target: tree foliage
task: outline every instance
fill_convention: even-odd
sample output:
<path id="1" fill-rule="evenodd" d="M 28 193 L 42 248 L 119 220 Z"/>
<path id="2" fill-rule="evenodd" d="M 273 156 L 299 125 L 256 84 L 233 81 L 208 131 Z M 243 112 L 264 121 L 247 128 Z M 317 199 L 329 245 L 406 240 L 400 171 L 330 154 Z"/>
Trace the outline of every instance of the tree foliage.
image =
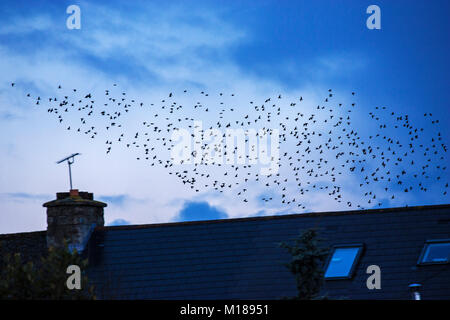
<path id="1" fill-rule="evenodd" d="M 87 264 L 87 260 L 83 260 L 76 251 L 70 252 L 66 246 L 63 248 L 49 248 L 48 253 L 37 262 L 25 261 L 20 253 L 10 254 L 6 254 L 0 264 L 0 299 L 11 299 L 16 300 L 33 299 L 56 300 L 79 299 L 95 299 L 94 290 L 93 286 L 89 286 L 87 277 L 83 270 L 86 270 Z M 70 275 L 66 273 L 67 269 L 71 265 L 78 265 L 82 271 L 81 282 L 82 286 L 80 290 L 75 289 L 71 290 L 67 287 L 66 282 Z"/>
<path id="2" fill-rule="evenodd" d="M 317 237 L 317 233 L 313 228 L 305 231 L 294 241 L 294 245 L 290 245 L 285 242 L 280 243 L 281 247 L 286 249 L 291 254 L 292 258 L 290 262 L 285 265 L 295 277 L 298 291 L 298 295 L 294 299 L 308 300 L 313 299 L 317 299 L 323 284 L 323 280 L 324 276 L 323 267 L 324 262 L 329 252 L 329 249 L 321 246 L 320 241 Z"/>

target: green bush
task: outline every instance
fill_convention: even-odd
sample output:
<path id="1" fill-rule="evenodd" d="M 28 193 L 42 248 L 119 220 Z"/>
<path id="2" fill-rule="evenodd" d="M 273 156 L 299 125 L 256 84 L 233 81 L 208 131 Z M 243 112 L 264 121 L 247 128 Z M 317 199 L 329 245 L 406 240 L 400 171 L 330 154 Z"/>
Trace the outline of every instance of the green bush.
<path id="1" fill-rule="evenodd" d="M 87 260 L 83 260 L 76 251 L 70 252 L 66 246 L 63 248 L 49 248 L 48 253 L 36 262 L 24 261 L 20 253 L 10 254 L 6 254 L 0 264 L 0 299 L 11 299 L 15 300 L 34 299 L 56 300 L 79 299 L 95 299 L 94 288 L 88 284 L 88 280 L 85 272 L 87 265 Z M 66 273 L 68 265 L 78 265 L 82 271 L 81 282 L 82 286 L 80 290 L 74 289 L 70 291 L 67 287 L 66 282 L 70 275 Z"/>
<path id="2" fill-rule="evenodd" d="M 305 231 L 295 240 L 294 245 L 290 245 L 284 242 L 280 243 L 281 247 L 286 249 L 291 254 L 292 258 L 290 262 L 285 264 L 291 273 L 295 276 L 298 293 L 296 299 L 306 300 L 317 299 L 323 284 L 324 275 L 323 264 L 329 252 L 329 248 L 321 247 L 320 241 L 317 237 L 317 233 L 313 228 Z"/>

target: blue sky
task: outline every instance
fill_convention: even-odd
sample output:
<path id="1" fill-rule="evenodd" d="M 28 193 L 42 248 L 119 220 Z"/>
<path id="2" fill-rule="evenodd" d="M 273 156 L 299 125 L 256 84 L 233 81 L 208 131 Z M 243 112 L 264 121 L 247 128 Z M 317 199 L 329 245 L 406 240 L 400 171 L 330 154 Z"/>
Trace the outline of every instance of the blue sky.
<path id="1" fill-rule="evenodd" d="M 235 105 L 239 106 L 280 94 L 287 97 L 305 96 L 305 102 L 313 106 L 322 102 L 329 88 L 346 104 L 352 99 L 351 92 L 356 92 L 358 109 L 356 130 L 362 135 L 370 135 L 375 127 L 366 115 L 375 108 L 384 106 L 398 114 L 408 114 L 412 123 L 422 126 L 430 137 L 439 132 L 444 143 L 448 144 L 450 120 L 448 116 L 449 54 L 449 27 L 446 16 L 450 8 L 449 1 L 172 1 L 166 2 L 128 1 L 1 1 L 0 6 L 0 233 L 41 230 L 46 228 L 45 213 L 42 203 L 53 198 L 55 192 L 67 190 L 67 169 L 65 165 L 56 165 L 55 161 L 74 152 L 82 153 L 73 167 L 75 187 L 94 193 L 97 198 L 108 203 L 105 213 L 106 223 L 145 223 L 291 213 L 299 210 L 281 205 L 267 205 L 259 196 L 278 192 L 254 184 L 249 203 L 238 202 L 233 194 L 218 194 L 211 190 L 195 193 L 161 168 L 144 166 L 122 149 L 115 150 L 111 156 L 105 156 L 104 141 L 91 141 L 67 132 L 43 109 L 36 108 L 25 96 L 29 92 L 34 96 L 51 97 L 57 94 L 57 85 L 99 94 L 116 83 L 124 91 L 144 102 L 158 101 L 169 92 L 178 92 L 186 88 L 197 93 L 189 98 L 196 102 L 200 91 L 236 93 Z M 392 206 L 449 203 L 448 194 L 444 197 L 441 185 L 430 192 L 401 194 L 393 201 L 386 197 L 381 200 L 383 206 Z M 346 210 L 321 194 L 310 195 L 305 211 Z M 381 30 L 366 29 L 366 8 L 374 3 L 381 8 Z M 80 5 L 82 30 L 68 30 L 66 8 L 72 4 Z M 348 186 L 348 196 L 354 200 L 359 197 L 352 188 L 357 178 L 349 177 L 343 184 Z M 423 113 L 432 113 L 440 122 L 438 127 L 424 120 Z M 129 128 L 139 122 L 145 115 L 137 113 L 129 116 Z M 448 172 L 437 173 L 444 182 L 449 180 Z M 387 132 L 397 138 L 397 130 Z M 208 100 L 211 105 L 219 102 Z"/>

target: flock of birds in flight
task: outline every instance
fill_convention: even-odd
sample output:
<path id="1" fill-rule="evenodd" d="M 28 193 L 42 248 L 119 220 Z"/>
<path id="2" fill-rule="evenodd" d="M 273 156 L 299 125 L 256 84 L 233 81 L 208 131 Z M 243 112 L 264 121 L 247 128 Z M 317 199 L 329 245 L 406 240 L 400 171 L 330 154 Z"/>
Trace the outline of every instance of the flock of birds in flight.
<path id="1" fill-rule="evenodd" d="M 251 101 L 245 106 L 236 107 L 243 102 L 234 94 L 217 93 L 213 95 L 203 91 L 195 95 L 212 102 L 206 105 L 189 96 L 188 90 L 182 90 L 178 93 L 169 93 L 157 103 L 145 103 L 132 98 L 114 83 L 112 89 L 106 89 L 100 97 L 90 93 L 82 93 L 76 89 L 66 89 L 59 85 L 54 96 L 45 98 L 26 94 L 35 106 L 45 108 L 65 129 L 95 139 L 101 138 L 101 132 L 106 132 L 106 154 L 110 155 L 117 144 L 134 153 L 135 161 L 147 161 L 150 166 L 160 166 L 196 192 L 209 191 L 232 192 L 244 202 L 255 197 L 264 203 L 305 210 L 312 196 L 318 191 L 349 208 L 364 209 L 383 205 L 383 200 L 392 201 L 399 192 L 404 193 L 415 191 L 427 192 L 430 188 L 438 186 L 443 195 L 447 195 L 448 183 L 441 179 L 447 169 L 445 155 L 447 148 L 435 126 L 440 122 L 429 113 L 422 114 L 428 124 L 423 127 L 414 125 L 407 115 L 401 115 L 384 107 L 375 107 L 370 113 L 363 109 L 363 116 L 352 116 L 357 109 L 356 102 L 338 103 L 334 93 L 330 88 L 321 104 L 308 109 L 303 98 L 299 97 L 292 101 L 279 94 L 263 99 L 259 102 Z M 169 153 L 177 143 L 171 140 L 171 133 L 181 128 L 195 129 L 193 123 L 196 119 L 210 124 L 209 129 L 256 128 L 272 134 L 276 128 L 278 137 L 279 170 L 267 175 L 261 173 L 251 154 L 241 155 L 236 146 L 231 157 L 246 157 L 232 164 L 205 162 L 175 165 Z M 219 138 L 221 144 L 202 144 L 203 157 L 211 156 L 212 152 L 226 154 L 224 146 L 226 134 L 205 139 Z M 143 112 L 147 116 L 138 124 L 141 128 L 131 132 L 124 119 L 135 111 Z M 359 123 L 361 131 L 368 131 L 365 137 L 357 131 Z M 187 98 L 191 103 L 177 103 L 178 98 L 184 102 Z M 354 186 L 358 187 L 360 194 L 355 194 Z M 355 92 L 351 92 L 350 98 L 355 98 Z M 99 125 L 100 117 L 104 123 Z M 205 129 L 201 133 L 204 139 Z M 374 125 L 374 130 L 367 129 Z M 245 142 L 250 143 L 247 136 Z"/>

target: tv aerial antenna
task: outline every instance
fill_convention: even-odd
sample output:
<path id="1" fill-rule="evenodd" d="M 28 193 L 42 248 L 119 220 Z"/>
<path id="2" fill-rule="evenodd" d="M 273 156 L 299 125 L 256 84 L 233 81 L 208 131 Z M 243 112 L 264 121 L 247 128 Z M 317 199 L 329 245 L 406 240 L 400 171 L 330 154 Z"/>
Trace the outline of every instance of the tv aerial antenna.
<path id="1" fill-rule="evenodd" d="M 74 160 L 75 156 L 82 155 L 79 153 L 75 153 L 55 163 L 59 164 L 65 161 L 67 161 L 68 166 L 69 170 L 70 188 L 71 191 L 72 189 L 72 179 L 71 170 L 71 166 L 74 162 Z"/>

